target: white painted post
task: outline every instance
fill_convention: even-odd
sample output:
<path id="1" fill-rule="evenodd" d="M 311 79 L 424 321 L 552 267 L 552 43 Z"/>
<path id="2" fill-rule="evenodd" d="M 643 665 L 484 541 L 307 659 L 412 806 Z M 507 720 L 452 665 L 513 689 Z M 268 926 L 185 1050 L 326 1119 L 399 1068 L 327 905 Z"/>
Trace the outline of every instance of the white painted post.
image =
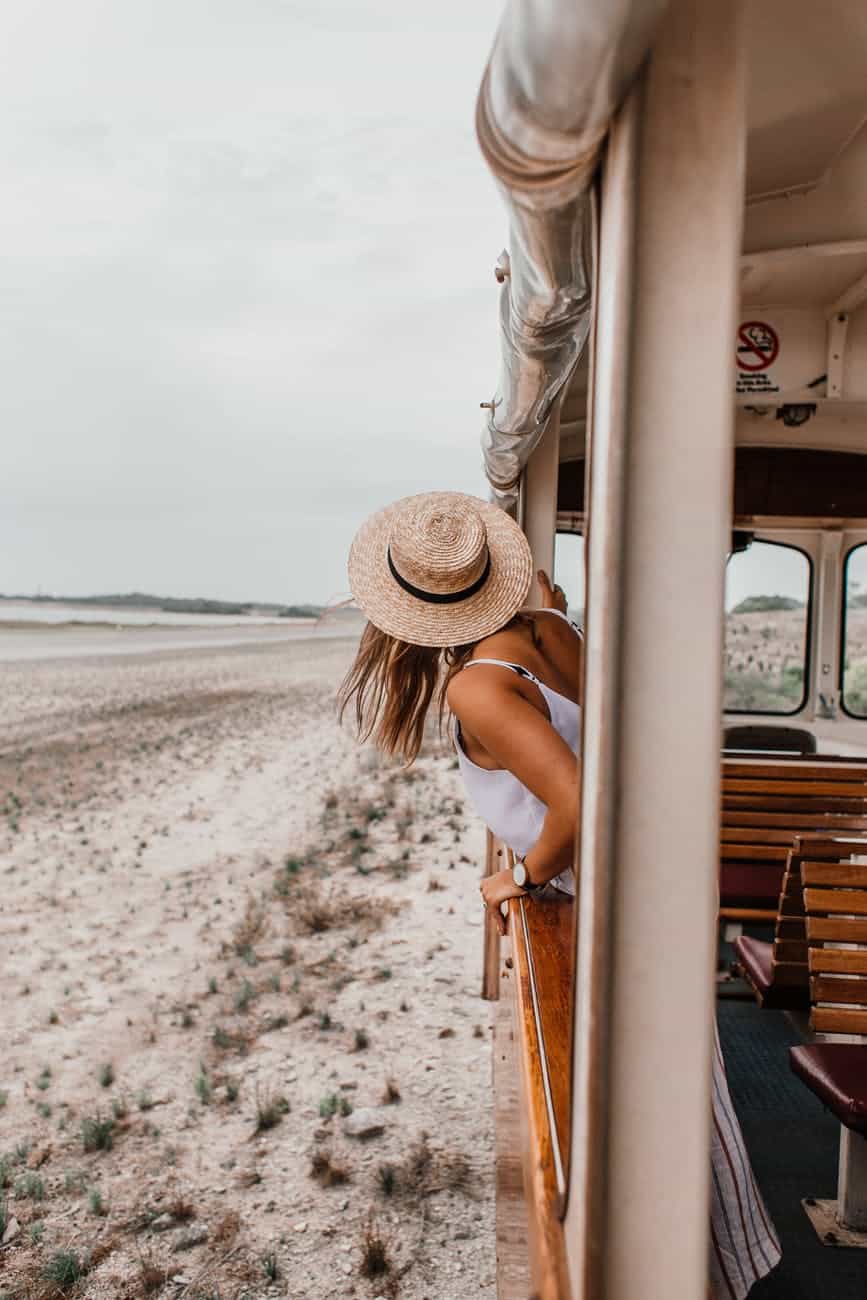
<path id="1" fill-rule="evenodd" d="M 841 1125 L 838 1182 L 838 1220 L 843 1227 L 856 1232 L 867 1232 L 867 1138 Z"/>
<path id="2" fill-rule="evenodd" d="M 643 102 L 633 104 L 615 132 L 603 189 L 590 504 L 586 695 L 571 1186 L 565 1224 L 574 1300 L 691 1300 L 706 1294 L 713 975 L 718 856 L 719 746 L 725 559 L 729 542 L 733 435 L 732 375 L 743 198 L 744 105 L 739 2 L 673 0 L 646 69 Z"/>

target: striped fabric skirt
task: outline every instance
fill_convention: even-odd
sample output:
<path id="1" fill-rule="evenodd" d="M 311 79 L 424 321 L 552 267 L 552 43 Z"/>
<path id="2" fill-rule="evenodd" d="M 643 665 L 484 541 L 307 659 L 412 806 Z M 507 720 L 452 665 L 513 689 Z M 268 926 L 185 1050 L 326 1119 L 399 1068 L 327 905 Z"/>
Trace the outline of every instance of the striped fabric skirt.
<path id="1" fill-rule="evenodd" d="M 710 1278 L 715 1300 L 743 1300 L 755 1283 L 775 1267 L 781 1256 L 779 1241 L 755 1181 L 741 1131 L 729 1093 L 724 1063 L 715 1024 L 713 1072 L 713 1116 L 712 1137 Z"/>

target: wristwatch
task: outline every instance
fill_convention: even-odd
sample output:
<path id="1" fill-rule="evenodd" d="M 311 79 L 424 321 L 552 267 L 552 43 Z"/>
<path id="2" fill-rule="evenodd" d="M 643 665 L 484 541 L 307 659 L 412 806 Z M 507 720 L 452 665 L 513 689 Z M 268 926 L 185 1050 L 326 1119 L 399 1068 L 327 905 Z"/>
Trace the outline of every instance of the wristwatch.
<path id="1" fill-rule="evenodd" d="M 542 885 L 531 881 L 526 867 L 524 858 L 516 858 L 512 871 L 513 882 L 520 888 L 531 894 L 540 889 Z"/>

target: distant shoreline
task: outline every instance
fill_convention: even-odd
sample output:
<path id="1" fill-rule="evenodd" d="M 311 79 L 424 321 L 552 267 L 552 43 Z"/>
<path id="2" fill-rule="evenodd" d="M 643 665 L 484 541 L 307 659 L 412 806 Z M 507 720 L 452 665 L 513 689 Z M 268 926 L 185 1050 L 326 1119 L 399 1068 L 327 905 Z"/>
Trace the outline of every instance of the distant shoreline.
<path id="1" fill-rule="evenodd" d="M 0 594 L 0 605 L 7 603 L 34 605 L 41 607 L 56 605 L 81 608 L 99 608 L 109 610 L 153 611 L 165 614 L 226 615 L 236 617 L 252 616 L 286 618 L 314 618 L 320 615 L 326 607 L 304 603 L 293 604 L 258 601 L 229 601 L 200 597 L 176 597 L 160 596 L 142 592 L 129 592 L 86 596 L 20 595 Z"/>
<path id="2" fill-rule="evenodd" d="M 240 648 L 315 639 L 358 638 L 363 622 L 358 612 L 343 609 L 328 613 L 325 617 L 284 617 L 259 613 L 243 614 L 165 611 L 150 607 L 106 607 L 57 601 L 47 602 L 12 601 L 8 598 L 0 601 L 0 663 L 104 657 L 148 656 L 163 653 L 206 651 L 218 648 Z"/>

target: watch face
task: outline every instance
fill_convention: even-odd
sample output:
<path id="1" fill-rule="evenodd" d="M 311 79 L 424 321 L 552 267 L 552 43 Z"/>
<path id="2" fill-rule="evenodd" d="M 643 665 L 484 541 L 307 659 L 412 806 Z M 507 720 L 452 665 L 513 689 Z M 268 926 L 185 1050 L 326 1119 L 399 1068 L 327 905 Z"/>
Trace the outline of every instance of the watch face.
<path id="1" fill-rule="evenodd" d="M 527 872 L 523 863 L 519 862 L 513 868 L 513 879 L 516 885 L 523 888 L 527 880 Z"/>

